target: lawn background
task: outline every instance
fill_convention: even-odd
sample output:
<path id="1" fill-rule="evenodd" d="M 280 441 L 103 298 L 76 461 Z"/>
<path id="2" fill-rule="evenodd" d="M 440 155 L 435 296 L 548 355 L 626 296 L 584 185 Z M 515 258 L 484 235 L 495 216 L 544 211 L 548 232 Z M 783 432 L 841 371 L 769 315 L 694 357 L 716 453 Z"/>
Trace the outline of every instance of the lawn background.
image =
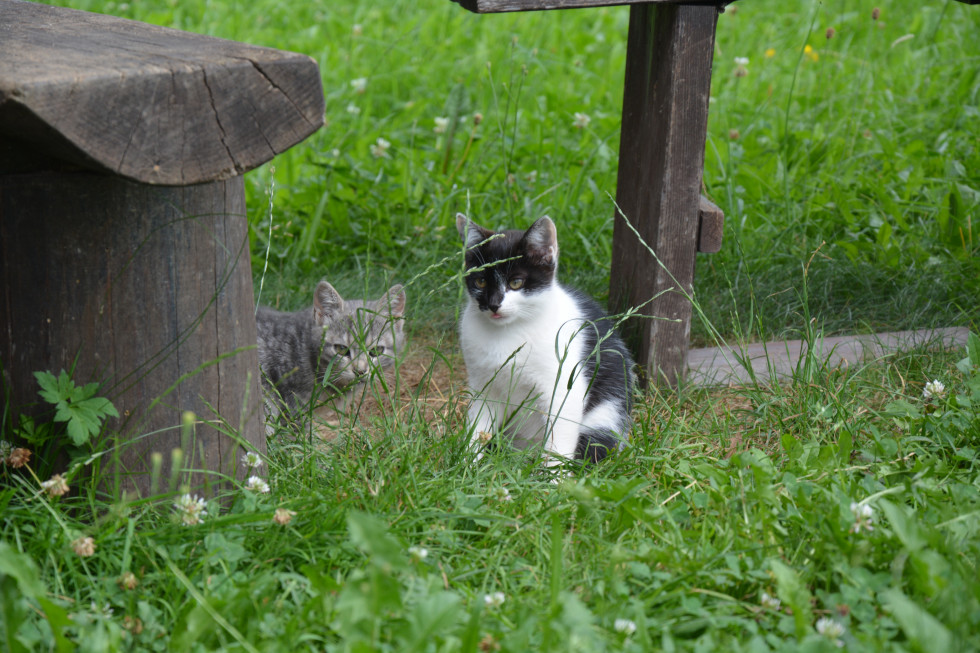
<path id="1" fill-rule="evenodd" d="M 502 453 L 480 467 L 467 462 L 455 395 L 436 417 L 417 408 L 432 398 L 419 392 L 406 408 L 353 428 L 337 448 L 276 438 L 261 473 L 273 487 L 269 495 L 237 490 L 210 505 L 206 523 L 187 528 L 173 518 L 174 493 L 135 502 L 114 502 L 78 476 L 68 497 L 48 499 L 30 476 L 4 470 L 0 597 L 7 646 L 93 650 L 608 650 L 837 650 L 832 639 L 814 628 L 821 617 L 841 623 L 848 650 L 968 650 L 980 646 L 978 461 L 980 380 L 966 354 L 925 348 L 855 370 L 831 370 L 808 358 L 786 386 L 654 395 L 638 406 L 633 447 L 607 464 L 555 486 L 531 460 Z M 256 288 L 262 303 L 290 309 L 307 305 L 315 283 L 325 276 L 345 294 L 378 294 L 391 280 L 409 283 L 412 342 L 432 363 L 456 372 L 454 326 L 461 295 L 454 214 L 461 209 L 487 226 L 524 226 L 546 212 L 558 222 L 564 280 L 606 298 L 628 9 L 620 8 L 477 17 L 446 1 L 278 3 L 257 2 L 71 2 L 71 6 L 312 55 L 323 72 L 328 126 L 246 178 Z M 719 18 L 705 174 L 706 192 L 727 214 L 723 252 L 699 257 L 695 293 L 704 321 L 695 325 L 694 344 L 712 343 L 707 324 L 728 340 L 976 324 L 980 279 L 976 225 L 980 199 L 980 10 L 953 2 L 880 2 L 877 20 L 869 3 L 754 0 L 735 4 Z M 949 388 L 943 397 L 923 398 L 923 384 L 937 377 Z M 69 543 L 93 536 L 96 555 L 80 558 Z M 277 506 L 298 513 L 286 528 L 271 522 Z M 856 521 L 862 504 L 873 508 L 873 530 Z M 139 580 L 135 590 L 117 582 L 129 571 Z M 436 117 L 450 118 L 450 130 L 436 134 Z M 761 601 L 762 591 L 782 601 L 778 610 Z M 744 76 L 736 76 L 736 57 L 748 58 Z M 484 601 L 498 591 L 507 598 L 499 606 Z"/>

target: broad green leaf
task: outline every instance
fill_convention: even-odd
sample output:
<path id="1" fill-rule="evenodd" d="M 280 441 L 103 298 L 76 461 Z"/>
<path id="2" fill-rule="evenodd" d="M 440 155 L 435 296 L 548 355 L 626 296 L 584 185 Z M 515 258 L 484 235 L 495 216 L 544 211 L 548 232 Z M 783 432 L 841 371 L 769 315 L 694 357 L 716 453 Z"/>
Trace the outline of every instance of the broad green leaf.
<path id="1" fill-rule="evenodd" d="M 915 520 L 914 515 L 910 515 L 908 510 L 903 506 L 897 505 L 883 499 L 877 502 L 885 514 L 896 535 L 905 547 L 912 552 L 927 546 L 928 540 L 925 532 Z"/>
<path id="2" fill-rule="evenodd" d="M 366 513 L 351 511 L 347 517 L 348 530 L 352 543 L 376 563 L 395 569 L 403 569 L 407 567 L 408 559 L 405 547 L 393 536 L 389 533 L 386 525 L 377 518 Z"/>
<path id="3" fill-rule="evenodd" d="M 414 608 L 409 618 L 413 639 L 412 645 L 408 650 L 425 650 L 434 637 L 453 631 L 462 613 L 461 600 L 457 594 L 447 591 L 440 591 L 422 599 Z"/>
<path id="4" fill-rule="evenodd" d="M 61 653 L 77 650 L 74 642 L 68 639 L 65 634 L 68 629 L 73 627 L 73 623 L 65 608 L 44 597 L 38 596 L 37 600 L 48 622 L 55 640 L 55 650 Z"/>
<path id="5" fill-rule="evenodd" d="M 39 392 L 40 396 L 47 402 L 53 405 L 62 400 L 60 392 L 57 378 L 49 372 L 43 372 L 37 371 L 34 375 L 41 389 Z"/>
<path id="6" fill-rule="evenodd" d="M 26 555 L 19 552 L 5 541 L 0 541 L 0 575 L 8 575 L 16 580 L 20 590 L 24 595 L 32 598 L 46 595 L 46 589 L 39 579 L 39 572 L 33 560 Z"/>
<path id="7" fill-rule="evenodd" d="M 227 563 L 233 563 L 249 557 L 249 553 L 236 538 L 232 539 L 219 532 L 215 532 L 208 535 L 204 538 L 204 542 L 209 554 L 215 558 Z"/>
<path id="8" fill-rule="evenodd" d="M 800 578 L 796 571 L 777 559 L 769 559 L 768 564 L 775 578 L 777 587 L 777 594 L 781 601 L 792 610 L 797 638 L 802 639 L 808 633 L 813 619 L 811 604 L 811 594 Z"/>
<path id="9" fill-rule="evenodd" d="M 951 565 L 941 554 L 934 550 L 926 548 L 920 551 L 914 552 L 909 556 L 907 568 L 912 571 L 915 588 L 930 597 L 934 597 L 943 589 L 948 586 L 951 573 Z"/>
<path id="10" fill-rule="evenodd" d="M 953 651 L 953 636 L 946 626 L 922 607 L 910 599 L 898 589 L 884 590 L 880 595 L 884 606 L 892 615 L 910 641 L 916 644 L 919 649 L 925 651 Z"/>
<path id="11" fill-rule="evenodd" d="M 958 362 L 956 366 L 962 373 L 967 374 L 975 373 L 974 370 L 980 370 L 980 337 L 975 333 L 971 332 L 968 337 L 967 344 L 967 357 Z"/>

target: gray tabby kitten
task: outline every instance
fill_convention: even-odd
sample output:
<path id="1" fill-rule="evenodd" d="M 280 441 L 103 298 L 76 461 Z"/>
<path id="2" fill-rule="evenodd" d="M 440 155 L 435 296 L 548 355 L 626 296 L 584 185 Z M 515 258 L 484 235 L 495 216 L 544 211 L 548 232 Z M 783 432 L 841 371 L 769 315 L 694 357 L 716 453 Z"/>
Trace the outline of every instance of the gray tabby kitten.
<path id="1" fill-rule="evenodd" d="M 256 312 L 259 360 L 266 397 L 267 420 L 272 421 L 281 413 L 294 414 L 300 408 L 309 404 L 316 388 L 327 388 L 327 399 L 350 390 L 359 383 L 366 381 L 372 370 L 391 367 L 404 342 L 402 324 L 407 298 L 402 285 L 395 285 L 377 300 L 344 300 L 331 284 L 322 280 L 315 289 L 313 307 L 287 314 L 261 305 Z"/>

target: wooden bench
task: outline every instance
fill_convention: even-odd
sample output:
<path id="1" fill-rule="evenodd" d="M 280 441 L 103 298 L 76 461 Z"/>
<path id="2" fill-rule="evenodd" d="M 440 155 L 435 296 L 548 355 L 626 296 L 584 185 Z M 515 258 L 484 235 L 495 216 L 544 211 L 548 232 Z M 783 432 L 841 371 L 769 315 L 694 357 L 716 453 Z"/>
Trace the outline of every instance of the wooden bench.
<path id="1" fill-rule="evenodd" d="M 471 11 L 482 13 L 592 7 L 631 4 L 617 184 L 617 213 L 614 227 L 609 309 L 618 312 L 637 306 L 646 319 L 632 319 L 624 325 L 623 334 L 651 382 L 675 385 L 684 375 L 692 314 L 691 301 L 696 252 L 717 252 L 721 247 L 723 212 L 701 195 L 713 50 L 718 12 L 728 2 L 674 0 L 453 0 Z M 636 233 L 657 253 L 655 259 L 638 239 Z"/>
<path id="2" fill-rule="evenodd" d="M 692 306 L 688 298 L 692 292 L 696 252 L 716 252 L 720 250 L 724 216 L 719 208 L 701 196 L 712 62 L 717 14 L 732 2 L 723 0 L 451 0 L 476 13 L 488 13 L 630 5 L 630 13 L 617 187 L 617 213 L 614 228 L 610 288 L 610 310 L 620 312 L 636 306 L 647 319 L 634 319 L 624 325 L 623 334 L 650 381 L 675 386 L 686 373 Z M 634 233 L 634 229 L 657 256 L 652 256 Z M 980 4 L 980 0 L 958 0 L 971 5 Z"/>
<path id="3" fill-rule="evenodd" d="M 36 414 L 50 407 L 39 405 L 34 371 L 68 369 L 77 383 L 99 381 L 122 415 L 110 425 L 132 439 L 109 457 L 123 471 L 121 487 L 149 491 L 148 471 L 154 451 L 163 455 L 163 477 L 168 478 L 172 449 L 183 446 L 185 467 L 241 476 L 240 444 L 265 452 L 243 175 L 311 134 L 323 124 L 324 102 L 318 67 L 310 57 L 90 13 L 13 0 L 0 0 L 0 358 L 10 405 Z M 194 412 L 200 420 L 192 443 L 179 427 L 185 410 Z M 194 486 L 209 475 L 198 474 Z"/>

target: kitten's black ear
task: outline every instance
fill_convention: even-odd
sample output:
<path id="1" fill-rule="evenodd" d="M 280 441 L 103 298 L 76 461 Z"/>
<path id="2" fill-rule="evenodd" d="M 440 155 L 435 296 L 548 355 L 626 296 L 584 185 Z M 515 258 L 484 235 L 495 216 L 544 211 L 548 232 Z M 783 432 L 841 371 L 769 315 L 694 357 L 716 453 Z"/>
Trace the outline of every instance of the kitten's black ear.
<path id="1" fill-rule="evenodd" d="M 548 216 L 544 216 L 531 225 L 524 235 L 523 240 L 525 256 L 530 259 L 533 264 L 556 267 L 558 260 L 558 248 L 556 227 L 553 222 Z"/>
<path id="2" fill-rule="evenodd" d="M 465 214 L 457 213 L 456 218 L 456 225 L 461 238 L 466 244 L 467 248 L 474 247 L 494 234 L 494 232 L 478 225 L 467 217 Z"/>
<path id="3" fill-rule="evenodd" d="M 335 315 L 343 311 L 344 305 L 344 301 L 340 295 L 331 284 L 325 281 L 320 281 L 316 289 L 314 296 L 314 317 L 317 324 L 322 326 L 327 322 Z"/>
<path id="4" fill-rule="evenodd" d="M 386 292 L 378 301 L 376 305 L 376 311 L 380 313 L 385 313 L 393 317 L 403 317 L 407 302 L 407 297 L 402 285 L 395 285 Z"/>

